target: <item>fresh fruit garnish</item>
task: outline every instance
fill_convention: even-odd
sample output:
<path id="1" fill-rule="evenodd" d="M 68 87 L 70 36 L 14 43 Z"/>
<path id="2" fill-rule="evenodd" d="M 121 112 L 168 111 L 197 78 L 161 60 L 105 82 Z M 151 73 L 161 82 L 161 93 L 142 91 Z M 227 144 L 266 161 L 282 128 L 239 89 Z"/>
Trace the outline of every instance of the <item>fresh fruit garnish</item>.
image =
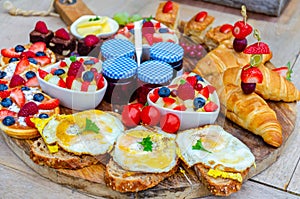
<path id="1" fill-rule="evenodd" d="M 233 31 L 232 32 L 234 37 L 238 39 L 242 39 L 246 38 L 250 33 L 251 35 L 251 33 L 253 29 L 250 24 L 243 22 L 245 21 L 238 21 L 234 24 L 233 29 Z"/>
<path id="2" fill-rule="evenodd" d="M 15 52 L 23 52 L 25 49 L 26 48 L 22 45 L 17 45 L 16 47 L 15 45 L 15 49 L 14 47 Z"/>
<path id="3" fill-rule="evenodd" d="M 247 83 L 241 82 L 241 86 L 242 90 L 245 94 L 249 94 L 255 91 L 256 85 L 256 83 Z"/>
<path id="4" fill-rule="evenodd" d="M 246 48 L 243 52 L 246 54 L 270 54 L 270 50 L 268 45 L 266 43 L 262 42 L 258 42 L 253 44 L 252 44 L 247 47 Z"/>
<path id="5" fill-rule="evenodd" d="M 261 71 L 260 72 L 259 68 L 250 66 L 248 65 L 247 65 L 243 67 L 241 74 L 241 81 L 245 83 L 262 83 L 263 79 L 263 75 Z"/>
<path id="6" fill-rule="evenodd" d="M 206 105 L 205 103 L 204 110 L 207 112 L 213 112 L 217 110 L 218 109 L 218 105 L 212 101 L 209 101 Z"/>
<path id="7" fill-rule="evenodd" d="M 25 121 L 26 125 L 32 128 L 36 128 L 35 125 L 31 120 L 32 117 L 31 116 L 27 116 L 26 118 L 25 116 Z"/>
<path id="8" fill-rule="evenodd" d="M 44 70 L 39 68 L 38 71 L 39 75 L 43 80 L 45 77 L 46 76 L 49 74 L 48 72 Z"/>
<path id="9" fill-rule="evenodd" d="M 208 87 L 206 86 L 202 88 L 199 92 L 199 94 L 200 94 L 206 98 L 207 99 L 208 99 L 210 92 Z"/>
<path id="10" fill-rule="evenodd" d="M 159 98 L 160 97 L 158 93 L 159 89 L 154 89 L 152 93 L 151 91 L 149 94 L 149 99 L 153 102 L 155 103 Z"/>
<path id="11" fill-rule="evenodd" d="M 160 122 L 160 126 L 162 130 L 168 133 L 175 133 L 179 130 L 180 126 L 180 120 L 178 116 L 172 113 L 167 113 L 167 114 L 161 117 Z"/>
<path id="12" fill-rule="evenodd" d="M 71 39 L 70 38 L 70 37 L 69 33 L 63 28 L 58 29 L 55 33 L 55 36 L 62 39 L 67 40 Z"/>
<path id="13" fill-rule="evenodd" d="M 39 109 L 48 110 L 54 109 L 55 108 L 59 106 L 59 99 L 55 98 L 53 99 L 51 99 L 40 104 L 38 106 Z"/>
<path id="14" fill-rule="evenodd" d="M 205 11 L 202 11 L 198 13 L 197 14 L 195 18 L 195 21 L 198 22 L 203 22 L 207 16 L 209 14 Z"/>
<path id="15" fill-rule="evenodd" d="M 173 10 L 173 2 L 171 1 L 167 1 L 164 6 L 163 9 L 163 13 L 168 13 Z"/>
<path id="16" fill-rule="evenodd" d="M 236 52 L 243 52 L 247 46 L 247 39 L 245 38 L 240 39 L 236 38 L 235 38 L 233 42 L 233 47 Z"/>
<path id="17" fill-rule="evenodd" d="M 84 71 L 84 67 L 82 62 L 78 61 L 74 61 L 76 62 L 72 62 L 70 65 L 68 72 L 68 76 L 82 77 L 81 76 L 82 72 Z"/>
<path id="18" fill-rule="evenodd" d="M 85 45 L 91 47 L 95 45 L 100 41 L 98 37 L 94 35 L 87 35 L 84 39 L 84 41 Z"/>
<path id="19" fill-rule="evenodd" d="M 205 99 L 201 97 L 198 97 L 194 99 L 193 102 L 194 107 L 196 110 L 203 107 L 205 105 L 206 101 Z"/>
<path id="20" fill-rule="evenodd" d="M 19 58 L 20 57 L 20 53 L 16 52 L 15 52 L 13 48 L 11 49 L 5 49 L 7 48 L 1 50 L 1 55 L 5 57 L 14 58 Z"/>
<path id="21" fill-rule="evenodd" d="M 213 86 L 209 84 L 210 85 L 205 86 L 208 88 L 210 94 L 212 94 L 215 90 L 216 92 L 216 88 Z"/>
<path id="22" fill-rule="evenodd" d="M 47 34 L 49 31 L 45 23 L 45 22 L 42 21 L 38 21 L 35 26 L 35 30 L 43 34 Z"/>
<path id="23" fill-rule="evenodd" d="M 130 105 L 132 104 L 128 105 L 125 105 L 122 112 L 122 121 L 125 126 L 130 127 L 134 127 L 138 125 L 140 123 L 141 119 L 141 109 L 134 105 Z"/>
<path id="24" fill-rule="evenodd" d="M 87 81 L 83 81 L 81 85 L 81 89 L 80 90 L 85 92 L 88 91 L 88 87 L 89 89 L 90 82 Z"/>
<path id="25" fill-rule="evenodd" d="M 153 40 L 153 34 L 148 33 L 143 35 L 146 39 L 148 43 L 150 46 L 153 45 L 154 41 Z"/>
<path id="26" fill-rule="evenodd" d="M 50 57 L 46 56 L 41 56 L 33 58 L 38 62 L 39 65 L 44 66 L 45 66 L 51 63 L 51 61 Z"/>
<path id="27" fill-rule="evenodd" d="M 13 111 L 5 109 L 1 109 L 3 110 L 0 110 L 0 120 L 1 120 L 7 116 L 9 116 L 16 117 L 17 115 L 17 113 Z"/>
<path id="28" fill-rule="evenodd" d="M 177 91 L 177 96 L 183 100 L 193 99 L 195 94 L 194 88 L 187 82 L 183 84 L 181 84 L 179 85 Z"/>
<path id="29" fill-rule="evenodd" d="M 197 81 L 198 81 L 196 76 L 188 76 L 186 79 L 187 82 L 191 84 L 192 88 L 193 86 L 194 88 L 197 83 Z"/>
<path id="30" fill-rule="evenodd" d="M 224 33 L 225 34 L 231 32 L 232 32 L 233 28 L 234 27 L 230 24 L 223 24 L 220 28 L 220 32 Z"/>
<path id="31" fill-rule="evenodd" d="M 178 105 L 173 108 L 173 110 L 184 111 L 188 108 L 183 104 L 182 105 Z"/>
<path id="32" fill-rule="evenodd" d="M 43 52 L 45 51 L 47 47 L 46 48 L 46 43 L 42 42 L 36 42 L 34 43 L 30 46 L 28 50 L 34 53 Z"/>
<path id="33" fill-rule="evenodd" d="M 19 86 L 24 85 L 26 81 L 21 76 L 17 74 L 13 75 L 9 84 L 9 87 L 12 88 Z"/>
<path id="34" fill-rule="evenodd" d="M 141 119 L 143 124 L 153 126 L 157 125 L 159 123 L 160 119 L 161 116 L 159 111 L 156 107 L 152 106 L 146 106 L 142 109 L 141 114 Z"/>
<path id="35" fill-rule="evenodd" d="M 36 114 L 37 112 L 38 114 L 38 107 L 36 103 L 34 102 L 26 102 L 28 103 L 24 104 L 24 107 L 23 105 L 18 113 L 18 116 L 25 117 Z"/>
<path id="36" fill-rule="evenodd" d="M 11 92 L 10 96 L 19 107 L 22 107 L 25 103 L 25 96 L 21 89 L 18 87 L 14 88 L 11 91 Z"/>
<path id="37" fill-rule="evenodd" d="M 15 118 L 11 116 L 7 116 L 3 118 L 2 123 L 6 126 L 10 126 L 14 124 L 15 124 Z"/>
<path id="38" fill-rule="evenodd" d="M 36 76 L 28 80 L 25 84 L 25 86 L 32 87 L 38 87 L 39 85 L 38 79 Z"/>
<path id="39" fill-rule="evenodd" d="M 146 18 L 143 23 L 142 28 L 142 34 L 143 36 L 147 34 L 149 34 L 153 35 L 155 32 L 154 25 L 151 20 L 153 18 L 151 17 L 147 18 Z"/>
<path id="40" fill-rule="evenodd" d="M 11 92 L 10 90 L 2 90 L 4 91 L 0 91 L 0 97 L 1 99 L 9 97 Z"/>
<path id="41" fill-rule="evenodd" d="M 291 75 L 293 71 L 292 70 L 290 66 L 290 62 L 288 62 L 286 66 L 284 66 L 277 68 L 271 69 L 276 72 L 283 77 L 284 77 L 289 81 L 291 81 Z"/>
<path id="42" fill-rule="evenodd" d="M 161 97 L 169 97 L 171 93 L 170 89 L 167 87 L 162 87 L 158 89 L 158 95 Z"/>
<path id="43" fill-rule="evenodd" d="M 24 72 L 28 67 L 30 64 L 28 60 L 26 59 L 22 59 L 17 63 L 14 74 L 20 74 Z"/>
<path id="44" fill-rule="evenodd" d="M 167 107 L 170 106 L 176 102 L 177 101 L 173 98 L 167 97 L 163 97 L 163 101 L 166 107 L 167 105 Z"/>

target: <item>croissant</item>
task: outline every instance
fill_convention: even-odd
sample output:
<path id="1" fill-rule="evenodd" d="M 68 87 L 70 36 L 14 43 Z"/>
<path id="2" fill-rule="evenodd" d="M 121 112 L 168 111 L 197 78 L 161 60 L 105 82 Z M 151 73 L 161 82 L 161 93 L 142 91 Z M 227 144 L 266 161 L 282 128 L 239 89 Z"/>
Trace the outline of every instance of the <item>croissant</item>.
<path id="1" fill-rule="evenodd" d="M 282 129 L 280 124 L 277 118 L 276 114 L 260 96 L 255 93 L 248 94 L 244 94 L 240 87 L 230 84 L 224 88 L 224 91 L 220 97 L 221 103 L 225 104 L 227 109 L 226 113 L 226 117 L 235 123 L 255 134 L 261 136 L 265 142 L 272 146 L 277 147 L 281 146 L 282 142 Z"/>
<path id="2" fill-rule="evenodd" d="M 255 92 L 260 95 L 266 100 L 281 101 L 287 102 L 291 102 L 300 100 L 300 91 L 296 88 L 294 84 L 282 76 L 280 76 L 277 72 L 273 71 L 269 68 L 263 65 L 258 66 L 263 75 L 263 81 L 262 83 L 258 83 L 256 86 Z M 236 68 L 231 68 L 226 70 L 223 75 L 223 81 L 224 85 L 233 84 L 239 86 L 241 81 L 240 76 L 242 70 L 241 67 L 234 67 Z"/>

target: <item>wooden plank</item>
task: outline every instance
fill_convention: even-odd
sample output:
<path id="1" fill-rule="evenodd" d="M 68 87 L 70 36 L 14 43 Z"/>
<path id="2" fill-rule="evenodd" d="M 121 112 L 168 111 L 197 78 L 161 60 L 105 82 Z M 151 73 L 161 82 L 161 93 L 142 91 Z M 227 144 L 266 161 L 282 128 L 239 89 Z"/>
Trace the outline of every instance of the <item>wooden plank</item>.
<path id="1" fill-rule="evenodd" d="M 300 180 L 300 162 L 298 158 L 298 163 L 294 173 L 293 174 L 292 178 L 287 188 L 287 191 L 295 194 L 300 195 L 300 182 L 299 184 Z M 299 144 L 299 140 L 298 138 L 298 142 Z"/>

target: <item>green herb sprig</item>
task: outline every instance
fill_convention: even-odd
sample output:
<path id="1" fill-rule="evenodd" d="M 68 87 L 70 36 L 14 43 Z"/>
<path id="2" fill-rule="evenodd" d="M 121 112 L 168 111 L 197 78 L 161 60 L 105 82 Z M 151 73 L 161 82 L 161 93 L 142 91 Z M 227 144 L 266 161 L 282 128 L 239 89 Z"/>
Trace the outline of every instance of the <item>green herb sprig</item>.
<path id="1" fill-rule="evenodd" d="M 152 153 L 152 149 L 153 141 L 152 143 L 151 139 L 149 135 L 147 137 L 143 138 L 142 142 L 137 142 L 140 144 L 144 147 L 143 151 L 151 151 Z"/>
<path id="2" fill-rule="evenodd" d="M 206 150 L 202 144 L 201 138 L 198 140 L 197 140 L 196 144 L 193 146 L 192 147 L 193 150 L 201 150 L 209 153 L 213 153 L 212 152 L 207 150 L 207 148 Z"/>
<path id="3" fill-rule="evenodd" d="M 90 119 L 86 118 L 86 125 L 84 131 L 90 131 L 94 132 L 98 134 L 100 130 L 98 126 L 92 121 Z"/>

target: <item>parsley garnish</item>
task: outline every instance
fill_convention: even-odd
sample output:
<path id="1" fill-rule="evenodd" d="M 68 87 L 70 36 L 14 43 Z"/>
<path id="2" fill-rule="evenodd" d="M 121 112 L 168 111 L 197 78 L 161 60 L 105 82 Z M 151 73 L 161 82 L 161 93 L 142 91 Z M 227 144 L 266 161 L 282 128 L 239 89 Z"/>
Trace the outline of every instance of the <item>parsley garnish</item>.
<path id="1" fill-rule="evenodd" d="M 147 151 L 151 151 L 152 153 L 152 147 L 153 141 L 152 143 L 151 139 L 149 135 L 147 137 L 143 138 L 142 142 L 137 142 L 140 144 L 145 148 L 142 150 Z"/>
<path id="2" fill-rule="evenodd" d="M 193 150 L 202 150 L 209 153 L 213 153 L 209 151 L 204 148 L 202 144 L 201 138 L 198 140 L 197 140 L 196 144 L 193 146 L 192 147 Z"/>
<path id="3" fill-rule="evenodd" d="M 94 18 L 90 18 L 89 21 L 96 21 L 101 19 L 97 16 Z"/>
<path id="4" fill-rule="evenodd" d="M 97 133 L 99 133 L 100 129 L 99 128 L 95 123 L 90 120 L 91 119 L 86 118 L 86 125 L 84 130 L 87 131 L 91 131 Z"/>

